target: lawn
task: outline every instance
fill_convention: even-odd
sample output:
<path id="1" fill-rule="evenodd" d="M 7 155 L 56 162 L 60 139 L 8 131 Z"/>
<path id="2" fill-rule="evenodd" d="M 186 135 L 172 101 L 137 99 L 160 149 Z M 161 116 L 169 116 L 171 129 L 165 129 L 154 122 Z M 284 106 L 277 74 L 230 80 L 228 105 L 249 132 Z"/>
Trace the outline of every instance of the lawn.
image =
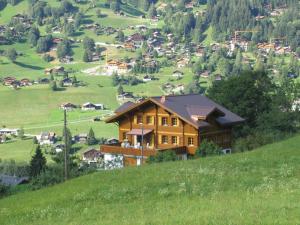
<path id="1" fill-rule="evenodd" d="M 198 160 L 184 161 L 144 166 L 143 168 L 128 168 L 120 170 L 100 172 L 74 179 L 62 184 L 47 188 L 38 191 L 22 193 L 0 200 L 0 219 L 2 225 L 51 224 L 129 224 L 252 224 L 300 224 L 300 218 L 299 209 L 300 193 L 299 187 L 300 183 L 300 148 L 300 135 L 288 140 L 263 147 L 251 152 L 235 154 L 229 156 L 205 158 Z"/>

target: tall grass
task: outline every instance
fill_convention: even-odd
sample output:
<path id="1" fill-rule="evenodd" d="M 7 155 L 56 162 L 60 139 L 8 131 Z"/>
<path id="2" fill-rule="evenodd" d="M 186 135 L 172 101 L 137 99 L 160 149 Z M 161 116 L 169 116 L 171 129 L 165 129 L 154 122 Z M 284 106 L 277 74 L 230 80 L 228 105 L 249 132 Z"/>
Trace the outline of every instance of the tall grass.
<path id="1" fill-rule="evenodd" d="M 300 194 L 300 163 L 300 135 L 288 140 L 261 148 L 250 152 L 221 157 L 211 157 L 199 160 L 175 162 L 146 166 L 142 168 L 127 168 L 122 170 L 108 171 L 96 173 L 75 179 L 62 184 L 34 192 L 28 192 L 9 197 L 0 201 L 0 218 L 1 224 L 128 224 L 245 224 L 296 224 L 300 222 L 299 206 Z"/>

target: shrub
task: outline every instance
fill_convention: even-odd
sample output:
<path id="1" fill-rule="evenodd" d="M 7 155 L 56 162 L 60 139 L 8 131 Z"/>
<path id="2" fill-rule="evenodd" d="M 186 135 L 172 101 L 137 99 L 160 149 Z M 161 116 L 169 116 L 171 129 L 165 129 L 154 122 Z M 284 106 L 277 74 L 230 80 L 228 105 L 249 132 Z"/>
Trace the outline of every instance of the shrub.
<path id="1" fill-rule="evenodd" d="M 147 160 L 148 163 L 157 163 L 171 161 L 175 161 L 177 159 L 176 154 L 174 151 L 170 150 L 165 150 L 167 151 L 161 151 L 157 153 L 158 154 L 154 156 L 150 156 Z"/>
<path id="2" fill-rule="evenodd" d="M 46 169 L 46 170 L 41 173 L 36 177 L 32 179 L 32 189 L 40 189 L 40 188 L 56 184 L 64 181 L 63 172 L 63 170 L 61 166 L 53 166 Z"/>
<path id="3" fill-rule="evenodd" d="M 8 195 L 9 191 L 10 188 L 7 186 L 0 183 L 0 198 L 4 197 L 4 196 Z"/>
<path id="4" fill-rule="evenodd" d="M 196 151 L 195 157 L 204 157 L 212 155 L 217 155 L 221 154 L 221 149 L 218 145 L 211 141 L 205 140 L 203 140 L 203 141 L 199 147 Z"/>
<path id="5" fill-rule="evenodd" d="M 238 139 L 234 144 L 233 148 L 235 152 L 240 152 L 249 151 L 251 150 L 267 144 L 269 144 L 281 139 L 287 136 L 286 134 L 282 132 L 277 132 L 266 131 L 262 132 L 256 132 L 249 135 L 243 138 Z"/>

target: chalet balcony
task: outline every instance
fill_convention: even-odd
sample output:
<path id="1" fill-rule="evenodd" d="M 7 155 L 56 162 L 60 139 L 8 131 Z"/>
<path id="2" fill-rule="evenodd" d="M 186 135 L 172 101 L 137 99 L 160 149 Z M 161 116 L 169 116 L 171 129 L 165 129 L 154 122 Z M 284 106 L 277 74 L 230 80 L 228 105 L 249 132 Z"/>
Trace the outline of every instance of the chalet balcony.
<path id="1" fill-rule="evenodd" d="M 102 145 L 100 146 L 100 150 L 102 153 L 117 154 L 131 156 L 142 156 L 142 149 L 141 147 L 137 148 L 133 146 L 121 146 L 121 144 L 114 144 L 110 145 Z M 163 148 L 158 149 L 155 149 L 147 147 L 144 146 L 143 152 L 143 156 L 145 157 L 154 156 L 160 151 L 172 150 L 173 151 L 178 155 L 187 153 L 187 150 L 185 146 L 177 146 L 169 148 L 161 149 Z"/>

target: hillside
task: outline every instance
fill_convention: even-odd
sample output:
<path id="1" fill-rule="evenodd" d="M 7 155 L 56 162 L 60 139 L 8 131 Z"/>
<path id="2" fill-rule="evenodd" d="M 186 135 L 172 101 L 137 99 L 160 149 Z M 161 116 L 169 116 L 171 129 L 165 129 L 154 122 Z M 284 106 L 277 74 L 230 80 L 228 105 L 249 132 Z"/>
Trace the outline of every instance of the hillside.
<path id="1" fill-rule="evenodd" d="M 0 200 L 0 218 L 1 224 L 126 224 L 296 224 L 300 222 L 299 210 L 300 192 L 299 188 L 300 180 L 300 148 L 300 135 L 288 140 L 267 146 L 250 152 L 223 157 L 216 157 L 197 160 L 153 165 L 140 168 L 129 168 L 121 170 L 101 172 L 78 178 L 56 186 L 33 192 L 23 193 Z"/>

